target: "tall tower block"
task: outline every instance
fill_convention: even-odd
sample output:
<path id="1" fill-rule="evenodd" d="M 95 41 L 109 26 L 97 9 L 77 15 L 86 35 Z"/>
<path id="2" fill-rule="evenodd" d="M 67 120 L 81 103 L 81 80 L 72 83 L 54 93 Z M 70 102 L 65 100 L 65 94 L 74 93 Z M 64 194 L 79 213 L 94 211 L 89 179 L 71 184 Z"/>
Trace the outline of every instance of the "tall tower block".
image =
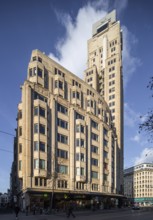
<path id="1" fill-rule="evenodd" d="M 104 18 L 93 24 L 92 31 L 92 38 L 88 40 L 88 52 L 87 69 L 84 77 L 85 81 L 99 93 L 105 100 L 109 106 L 111 110 L 112 118 L 115 125 L 118 138 L 118 144 L 119 152 L 117 156 L 118 160 L 118 166 L 119 172 L 117 172 L 119 176 L 118 177 L 118 189 L 120 193 L 123 191 L 123 130 L 123 87 L 122 64 L 122 31 L 120 26 L 120 22 L 116 20 L 116 12 L 114 9 L 111 13 L 107 14 Z"/>

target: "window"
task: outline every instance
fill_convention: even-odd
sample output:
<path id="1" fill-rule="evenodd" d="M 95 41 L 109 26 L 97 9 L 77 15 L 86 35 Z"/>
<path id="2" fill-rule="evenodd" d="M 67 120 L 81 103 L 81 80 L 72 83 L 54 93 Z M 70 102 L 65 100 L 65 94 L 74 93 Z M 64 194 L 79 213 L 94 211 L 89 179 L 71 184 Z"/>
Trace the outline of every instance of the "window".
<path id="1" fill-rule="evenodd" d="M 18 119 L 22 119 L 22 110 L 19 110 L 18 115 Z"/>
<path id="2" fill-rule="evenodd" d="M 109 100 L 111 100 L 115 98 L 115 94 L 114 94 L 110 96 L 109 95 Z"/>
<path id="3" fill-rule="evenodd" d="M 35 186 L 38 186 L 38 179 L 39 178 L 35 177 Z"/>
<path id="4" fill-rule="evenodd" d="M 63 180 L 58 180 L 58 188 L 67 188 L 67 181 Z"/>
<path id="5" fill-rule="evenodd" d="M 34 133 L 38 133 L 38 124 L 34 124 Z"/>
<path id="6" fill-rule="evenodd" d="M 34 108 L 34 115 L 36 116 L 41 115 L 39 116 L 45 117 L 45 109 L 39 106 L 38 106 Z"/>
<path id="7" fill-rule="evenodd" d="M 42 71 L 38 66 L 38 76 L 42 78 Z"/>
<path id="8" fill-rule="evenodd" d="M 39 112 L 40 116 L 45 117 L 45 109 L 41 107 L 39 107 Z"/>
<path id="9" fill-rule="evenodd" d="M 91 159 L 91 164 L 95 166 L 98 166 L 98 159 L 92 158 Z"/>
<path id="10" fill-rule="evenodd" d="M 75 97 L 75 91 L 73 91 L 72 96 L 74 99 Z"/>
<path id="11" fill-rule="evenodd" d="M 45 160 L 41 159 L 39 161 L 39 168 L 41 169 L 45 169 Z"/>
<path id="12" fill-rule="evenodd" d="M 62 89 L 63 89 L 63 82 L 59 81 L 59 88 Z"/>
<path id="13" fill-rule="evenodd" d="M 82 154 L 81 152 L 80 157 L 81 161 L 84 162 L 85 160 L 83 152 Z"/>
<path id="14" fill-rule="evenodd" d="M 39 147 L 40 151 L 46 152 L 45 151 L 45 143 L 43 142 L 39 142 Z"/>
<path id="15" fill-rule="evenodd" d="M 58 127 L 59 126 L 63 128 L 68 129 L 68 122 L 63 120 L 59 118 L 57 120 Z"/>
<path id="16" fill-rule="evenodd" d="M 22 127 L 19 127 L 19 136 L 22 136 Z"/>
<path id="17" fill-rule="evenodd" d="M 64 174 L 68 174 L 68 167 L 64 165 L 58 165 L 58 173 Z"/>
<path id="18" fill-rule="evenodd" d="M 84 116 L 76 112 L 76 119 L 79 119 L 84 120 Z"/>
<path id="19" fill-rule="evenodd" d="M 34 111 L 34 115 L 37 116 L 38 116 L 39 111 L 37 106 L 36 108 L 35 106 Z"/>
<path id="20" fill-rule="evenodd" d="M 42 58 L 38 57 L 38 60 L 41 64 L 42 62 Z"/>
<path id="21" fill-rule="evenodd" d="M 55 84 L 55 88 L 58 88 L 58 81 L 56 79 Z"/>
<path id="22" fill-rule="evenodd" d="M 91 139 L 97 141 L 98 141 L 98 135 L 94 133 L 91 133 Z"/>
<path id="23" fill-rule="evenodd" d="M 19 144 L 19 153 L 22 153 L 22 144 Z"/>
<path id="24" fill-rule="evenodd" d="M 41 95 L 36 92 L 34 92 L 34 100 L 37 100 L 38 99 L 47 103 L 47 98 Z"/>
<path id="25" fill-rule="evenodd" d="M 115 80 L 113 80 L 109 82 L 109 86 L 110 86 L 115 84 Z"/>
<path id="26" fill-rule="evenodd" d="M 94 191 L 98 191 L 98 184 L 92 184 L 92 190 Z"/>
<path id="27" fill-rule="evenodd" d="M 58 132 L 57 137 L 58 142 L 65 143 L 63 144 L 68 144 L 68 137 L 65 135 L 59 134 Z"/>
<path id="28" fill-rule="evenodd" d="M 35 56 L 31 58 L 33 59 L 31 60 L 36 61 L 37 59 L 37 57 Z"/>
<path id="29" fill-rule="evenodd" d="M 84 176 L 84 168 L 82 167 L 76 167 L 76 175 L 81 176 L 79 175 Z"/>
<path id="30" fill-rule="evenodd" d="M 82 125 L 76 125 L 76 132 L 79 132 L 84 133 L 84 126 Z"/>
<path id="31" fill-rule="evenodd" d="M 98 129 L 98 123 L 92 120 L 91 122 L 91 126 L 96 129 Z"/>
<path id="32" fill-rule="evenodd" d="M 33 69 L 31 67 L 29 70 L 29 76 L 32 77 L 33 75 Z"/>
<path id="33" fill-rule="evenodd" d="M 39 160 L 38 159 L 34 159 L 34 169 L 39 169 Z"/>
<path id="34" fill-rule="evenodd" d="M 98 154 L 98 147 L 93 145 L 91 147 L 91 152 Z"/>
<path id="35" fill-rule="evenodd" d="M 98 172 L 92 171 L 91 172 L 91 177 L 97 179 L 98 179 Z"/>
<path id="36" fill-rule="evenodd" d="M 107 181 L 108 177 L 108 175 L 104 174 L 103 179 L 104 177 L 104 181 Z"/>
<path id="37" fill-rule="evenodd" d="M 80 99 L 80 93 L 78 91 L 76 94 L 76 98 L 79 99 Z"/>
<path id="38" fill-rule="evenodd" d="M 68 151 L 63 150 L 59 149 L 58 148 L 57 155 L 58 157 L 66 159 L 68 158 Z"/>
<path id="39" fill-rule="evenodd" d="M 45 125 L 40 124 L 39 127 L 39 131 L 40 133 L 45 135 Z"/>
<path id="40" fill-rule="evenodd" d="M 105 127 L 103 131 L 104 136 L 108 136 L 108 131 Z"/>
<path id="41" fill-rule="evenodd" d="M 19 171 L 23 170 L 22 169 L 22 162 L 23 161 L 19 160 Z"/>
<path id="42" fill-rule="evenodd" d="M 88 107 L 92 107 L 93 109 L 93 101 L 91 100 L 87 100 L 87 105 Z"/>
<path id="43" fill-rule="evenodd" d="M 114 101 L 109 103 L 109 107 L 111 107 L 115 105 L 115 102 Z"/>
<path id="44" fill-rule="evenodd" d="M 109 89 L 109 93 L 114 92 L 115 91 L 115 87 L 111 87 L 113 88 Z"/>
<path id="45" fill-rule="evenodd" d="M 62 105 L 58 103 L 57 104 L 57 110 L 62 113 L 67 115 L 68 113 L 68 109 Z"/>
<path id="46" fill-rule="evenodd" d="M 105 150 L 104 153 L 104 158 L 108 158 L 108 154 Z"/>
<path id="47" fill-rule="evenodd" d="M 84 154 L 82 153 L 76 153 L 76 161 L 80 161 L 84 162 L 85 160 Z"/>
<path id="48" fill-rule="evenodd" d="M 38 141 L 34 141 L 34 151 L 38 151 L 39 149 L 39 142 Z"/>

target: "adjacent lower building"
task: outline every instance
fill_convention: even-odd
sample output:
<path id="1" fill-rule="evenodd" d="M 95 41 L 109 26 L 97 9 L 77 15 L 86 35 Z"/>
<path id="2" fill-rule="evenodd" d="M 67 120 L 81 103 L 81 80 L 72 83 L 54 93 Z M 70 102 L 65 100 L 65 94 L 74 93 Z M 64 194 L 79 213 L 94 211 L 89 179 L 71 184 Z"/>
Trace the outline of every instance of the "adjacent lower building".
<path id="1" fill-rule="evenodd" d="M 131 203 L 137 203 L 140 205 L 145 205 L 143 206 L 152 205 L 153 203 L 153 164 L 151 163 L 143 163 L 141 164 L 124 170 L 124 193 L 130 202 Z"/>
<path id="2" fill-rule="evenodd" d="M 21 87 L 22 98 L 18 106 L 17 129 L 17 134 L 15 147 L 17 154 L 15 158 L 15 165 L 18 177 L 16 194 L 23 209 L 34 204 L 40 207 L 54 206 L 63 208 L 67 200 L 73 200 L 77 206 L 89 207 L 95 203 L 98 205 L 107 205 L 115 202 L 123 197 L 123 171 L 122 167 L 123 161 L 123 147 L 122 143 L 123 137 L 123 120 L 122 116 L 123 98 L 122 94 L 123 90 L 122 86 L 121 61 L 121 53 L 115 56 L 115 52 L 106 57 L 104 52 L 105 60 L 103 57 L 103 63 L 112 62 L 109 57 L 114 57 L 116 72 L 112 77 L 116 76 L 115 89 L 111 99 L 116 98 L 116 111 L 111 109 L 110 104 L 102 94 L 100 89 L 88 83 L 89 79 L 82 80 L 59 64 L 38 50 L 33 50 L 28 67 L 27 78 Z M 111 30 L 111 43 L 112 45 L 113 34 L 112 27 L 120 33 L 120 29 L 115 19 L 115 11 L 102 20 L 108 20 L 106 27 L 105 22 L 101 22 L 101 29 L 97 31 L 99 35 L 106 35 Z M 119 34 L 117 40 L 117 51 L 121 50 L 121 35 Z M 98 69 L 94 63 L 91 71 L 97 75 Z M 115 88 L 110 85 L 109 90 L 106 85 L 107 93 L 111 89 Z M 107 81 L 112 78 L 107 76 L 106 82 Z M 104 49 L 100 45 L 102 54 Z M 105 76 L 110 74 L 106 71 Z M 113 38 L 116 39 L 116 34 Z M 86 74 L 89 73 L 89 68 Z"/>

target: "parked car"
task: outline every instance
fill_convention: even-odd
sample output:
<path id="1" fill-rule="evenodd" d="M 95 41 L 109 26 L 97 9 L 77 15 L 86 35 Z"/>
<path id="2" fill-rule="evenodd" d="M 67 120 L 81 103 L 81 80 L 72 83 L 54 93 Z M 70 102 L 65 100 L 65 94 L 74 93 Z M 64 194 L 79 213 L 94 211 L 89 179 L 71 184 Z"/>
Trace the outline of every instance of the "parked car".
<path id="1" fill-rule="evenodd" d="M 134 210 L 140 210 L 140 209 L 139 205 L 135 205 L 131 208 Z"/>

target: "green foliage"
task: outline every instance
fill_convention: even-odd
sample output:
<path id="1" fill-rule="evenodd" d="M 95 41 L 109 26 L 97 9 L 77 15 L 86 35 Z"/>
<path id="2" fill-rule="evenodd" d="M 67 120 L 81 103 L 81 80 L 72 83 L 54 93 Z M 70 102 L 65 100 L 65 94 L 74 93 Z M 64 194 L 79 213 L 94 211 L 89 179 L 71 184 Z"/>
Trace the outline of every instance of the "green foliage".
<path id="1" fill-rule="evenodd" d="M 139 132 L 143 132 L 142 131 L 146 132 L 146 134 L 147 134 L 149 138 L 147 139 L 151 142 L 153 142 L 153 109 L 149 110 L 145 116 L 145 118 L 144 116 L 140 116 L 140 118 L 144 118 L 144 120 L 140 125 L 139 123 Z M 152 92 L 153 88 L 153 78 L 152 76 L 148 84 L 147 88 L 151 90 Z M 152 96 L 153 98 L 153 93 Z"/>

